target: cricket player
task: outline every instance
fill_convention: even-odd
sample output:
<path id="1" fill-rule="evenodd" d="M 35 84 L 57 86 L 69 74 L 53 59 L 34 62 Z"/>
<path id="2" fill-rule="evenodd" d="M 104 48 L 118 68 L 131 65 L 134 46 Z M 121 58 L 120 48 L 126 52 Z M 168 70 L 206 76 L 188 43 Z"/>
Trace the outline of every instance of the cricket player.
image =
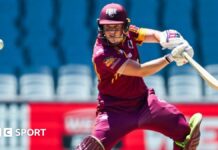
<path id="1" fill-rule="evenodd" d="M 102 8 L 98 21 L 99 33 L 94 46 L 93 57 L 93 63 L 99 80 L 98 87 L 99 92 L 98 97 L 98 103 L 96 121 L 92 134 L 84 139 L 77 147 L 76 150 L 109 150 L 123 137 L 130 132 L 136 129 L 144 129 L 159 132 L 174 140 L 174 150 L 196 150 L 200 139 L 200 124 L 203 116 L 198 112 L 191 117 L 189 122 L 187 122 L 184 116 L 176 107 L 165 101 L 158 98 L 155 94 L 154 90 L 147 87 L 143 80 L 144 77 L 154 74 L 162 69 L 172 62 L 176 62 L 177 66 L 181 66 L 188 62 L 182 56 L 182 52 L 187 52 L 192 58 L 194 54 L 193 49 L 177 30 L 168 30 L 160 32 L 156 30 L 145 28 L 140 28 L 134 25 L 130 25 L 130 21 L 127 16 L 127 13 L 123 6 L 115 3 L 111 3 Z M 150 42 L 160 43 L 164 50 L 165 49 L 170 49 L 171 53 L 160 58 L 155 59 L 148 62 L 140 63 L 137 45 Z"/>

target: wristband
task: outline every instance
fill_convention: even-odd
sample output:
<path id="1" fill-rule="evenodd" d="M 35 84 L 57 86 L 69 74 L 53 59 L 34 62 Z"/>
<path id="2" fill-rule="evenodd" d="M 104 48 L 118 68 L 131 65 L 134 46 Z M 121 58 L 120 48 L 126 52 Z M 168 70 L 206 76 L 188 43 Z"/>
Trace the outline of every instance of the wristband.
<path id="1" fill-rule="evenodd" d="M 173 62 L 174 60 L 171 54 L 168 54 L 164 56 L 165 60 L 169 63 Z"/>

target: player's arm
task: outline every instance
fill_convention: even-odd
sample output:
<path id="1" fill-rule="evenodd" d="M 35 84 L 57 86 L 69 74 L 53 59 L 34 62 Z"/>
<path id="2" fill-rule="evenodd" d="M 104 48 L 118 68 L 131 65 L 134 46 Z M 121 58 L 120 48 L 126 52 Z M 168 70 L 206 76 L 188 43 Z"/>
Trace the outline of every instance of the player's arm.
<path id="1" fill-rule="evenodd" d="M 131 76 L 143 77 L 148 76 L 154 74 L 162 69 L 169 64 L 171 60 L 169 58 L 165 58 L 168 56 L 164 56 L 166 57 L 163 57 L 146 62 L 142 64 L 138 63 L 138 62 L 131 59 L 126 60 L 126 62 L 121 66 L 117 72 L 124 75 Z"/>
<path id="2" fill-rule="evenodd" d="M 146 43 L 146 42 L 153 43 L 160 43 L 161 32 L 157 30 L 145 28 L 140 28 L 138 31 L 138 40 L 140 40 Z"/>
<path id="3" fill-rule="evenodd" d="M 132 27 L 131 29 L 130 27 L 130 31 L 135 31 L 137 36 L 136 41 L 138 41 L 140 43 L 160 43 L 161 46 L 165 49 L 171 49 L 171 50 L 177 46 L 185 42 L 187 42 L 179 32 L 175 30 L 168 30 L 160 31 L 152 29 L 144 28 L 138 28 L 137 30 Z"/>
<path id="4" fill-rule="evenodd" d="M 177 65 L 177 66 L 181 66 L 188 62 L 183 58 L 182 54 L 184 51 L 188 53 L 189 55 L 189 56 L 193 57 L 194 53 L 193 49 L 191 47 L 190 48 L 188 43 L 183 43 L 172 50 L 171 54 L 169 54 L 163 57 L 146 62 L 142 64 L 138 63 L 138 62 L 131 59 L 127 59 L 121 66 L 118 70 L 117 72 L 124 75 L 131 76 L 143 77 L 148 76 L 154 74 L 162 69 L 166 66 L 173 61 L 175 61 Z"/>

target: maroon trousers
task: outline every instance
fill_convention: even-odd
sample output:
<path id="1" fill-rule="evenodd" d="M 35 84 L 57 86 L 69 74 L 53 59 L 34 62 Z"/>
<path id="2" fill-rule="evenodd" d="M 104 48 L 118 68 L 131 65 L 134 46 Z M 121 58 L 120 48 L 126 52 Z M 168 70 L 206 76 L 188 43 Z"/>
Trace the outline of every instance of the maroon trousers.
<path id="1" fill-rule="evenodd" d="M 119 105 L 105 106 L 101 106 L 101 107 L 97 116 L 95 126 L 93 130 L 92 135 L 96 137 L 101 141 L 104 146 L 106 150 L 109 150 L 124 136 L 135 129 L 141 129 L 150 130 L 154 131 L 159 132 L 172 139 L 175 141 L 184 141 L 186 136 L 190 133 L 190 128 L 183 114 L 174 106 L 170 104 L 163 100 L 158 99 L 153 89 L 150 89 L 145 97 L 139 101 L 133 105 L 131 104 L 127 104 L 123 106 Z M 174 144 L 174 150 L 179 150 L 182 149 Z"/>

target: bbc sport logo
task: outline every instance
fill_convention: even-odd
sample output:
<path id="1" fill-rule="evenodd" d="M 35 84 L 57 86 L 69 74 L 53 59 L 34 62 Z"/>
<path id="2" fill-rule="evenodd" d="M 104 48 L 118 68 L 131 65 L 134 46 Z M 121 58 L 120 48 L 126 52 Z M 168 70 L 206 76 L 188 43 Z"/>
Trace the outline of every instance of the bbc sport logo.
<path id="1" fill-rule="evenodd" d="M 47 129 L 21 129 L 5 128 L 0 128 L 0 137 L 7 137 L 22 136 L 30 136 L 28 137 L 35 136 L 45 136 L 46 130 Z"/>

